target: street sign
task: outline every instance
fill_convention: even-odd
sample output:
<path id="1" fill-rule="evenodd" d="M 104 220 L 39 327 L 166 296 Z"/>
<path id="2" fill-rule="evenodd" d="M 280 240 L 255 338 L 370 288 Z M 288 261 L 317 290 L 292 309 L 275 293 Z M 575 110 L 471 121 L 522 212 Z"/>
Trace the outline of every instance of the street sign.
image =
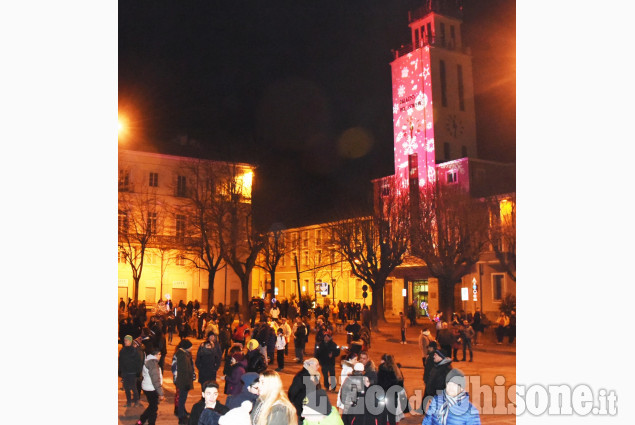
<path id="1" fill-rule="evenodd" d="M 463 287 L 462 289 L 461 287 L 461 297 L 462 301 L 467 301 L 469 298 L 468 292 L 468 288 L 467 287 Z"/>

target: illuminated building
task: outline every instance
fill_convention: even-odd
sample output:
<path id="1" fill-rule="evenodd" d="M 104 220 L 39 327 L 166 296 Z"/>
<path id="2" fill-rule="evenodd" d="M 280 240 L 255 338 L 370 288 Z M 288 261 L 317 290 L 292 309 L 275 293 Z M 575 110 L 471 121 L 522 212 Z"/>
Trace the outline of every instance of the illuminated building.
<path id="1" fill-rule="evenodd" d="M 434 0 L 410 14 L 411 44 L 394 51 L 394 59 L 391 65 L 392 75 L 395 176 L 399 191 L 408 191 L 412 197 L 417 196 L 419 189 L 429 184 L 456 185 L 475 198 L 508 205 L 501 208 L 501 218 L 492 212 L 492 228 L 506 227 L 505 233 L 515 239 L 515 165 L 478 159 L 471 57 L 461 38 L 462 13 L 456 1 Z M 292 249 L 276 271 L 276 280 L 280 298 L 298 293 L 294 259 L 297 255 L 302 292 L 315 296 L 314 282 L 331 282 L 336 278 L 335 301 L 363 302 L 361 287 L 363 283 L 352 274 L 349 266 L 336 255 L 331 259 L 329 243 L 325 242 L 332 222 L 287 230 L 286 235 L 292 242 Z M 497 316 L 500 303 L 507 294 L 515 295 L 515 282 L 506 271 L 499 256 L 511 255 L 511 247 L 503 243 L 498 252 L 491 245 L 470 273 L 466 274 L 455 288 L 455 310 L 475 311 L 477 306 L 492 319 Z M 396 315 L 414 301 L 419 307 L 422 301 L 429 303 L 428 311 L 434 313 L 438 307 L 438 285 L 422 260 L 410 255 L 387 279 L 384 291 L 384 311 L 387 316 Z M 387 195 L 392 180 L 392 176 L 373 180 L 375 197 Z M 268 275 L 261 270 L 254 280 L 253 295 L 262 296 L 267 289 Z M 467 301 L 461 301 L 467 291 Z M 318 303 L 324 298 L 317 294 Z"/>
<path id="2" fill-rule="evenodd" d="M 237 164 L 153 153 L 119 149 L 119 205 L 118 296 L 125 299 L 134 298 L 134 274 L 132 265 L 141 270 L 138 291 L 138 300 L 150 305 L 169 296 L 176 305 L 180 301 L 198 300 L 202 305 L 207 306 L 208 290 L 208 273 L 197 256 L 201 246 L 200 227 L 195 224 L 196 208 L 192 206 L 195 194 L 202 193 L 200 187 L 211 184 L 208 194 L 211 203 L 227 195 L 227 186 L 222 184 L 230 178 L 235 196 L 239 196 L 241 205 L 251 210 L 251 189 L 254 167 L 247 164 Z M 214 304 L 240 302 L 241 288 L 239 280 L 228 266 L 217 272 L 214 279 Z"/>

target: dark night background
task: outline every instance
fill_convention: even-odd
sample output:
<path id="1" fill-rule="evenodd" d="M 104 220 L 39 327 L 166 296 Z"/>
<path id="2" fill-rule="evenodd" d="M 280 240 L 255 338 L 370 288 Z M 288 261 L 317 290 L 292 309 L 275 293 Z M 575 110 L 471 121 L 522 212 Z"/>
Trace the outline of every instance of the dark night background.
<path id="1" fill-rule="evenodd" d="M 390 67 L 391 51 L 411 42 L 407 11 L 421 7 L 423 1 L 405 0 L 382 1 L 342 0 L 315 2 L 283 1 L 206 2 L 202 3 L 119 1 L 119 113 L 129 119 L 130 134 L 119 146 L 178 155 L 192 155 L 257 164 L 254 206 L 261 227 L 278 220 L 289 227 L 327 220 L 347 206 L 366 204 L 372 179 L 394 174 Z M 506 162 L 515 161 L 516 76 L 515 71 L 515 1 L 506 0 L 464 0 L 463 43 L 472 49 L 479 158 Z"/>

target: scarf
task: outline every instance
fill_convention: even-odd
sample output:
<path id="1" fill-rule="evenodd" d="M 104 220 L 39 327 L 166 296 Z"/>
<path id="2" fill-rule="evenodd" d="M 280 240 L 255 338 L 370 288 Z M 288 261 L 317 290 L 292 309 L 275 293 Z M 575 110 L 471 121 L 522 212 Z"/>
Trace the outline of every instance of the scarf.
<path id="1" fill-rule="evenodd" d="M 450 397 L 444 389 L 443 393 L 445 401 L 439 410 L 437 416 L 438 420 L 444 425 L 448 424 L 447 423 L 447 418 L 451 407 L 461 403 L 468 397 L 466 391 L 462 391 L 455 397 Z"/>

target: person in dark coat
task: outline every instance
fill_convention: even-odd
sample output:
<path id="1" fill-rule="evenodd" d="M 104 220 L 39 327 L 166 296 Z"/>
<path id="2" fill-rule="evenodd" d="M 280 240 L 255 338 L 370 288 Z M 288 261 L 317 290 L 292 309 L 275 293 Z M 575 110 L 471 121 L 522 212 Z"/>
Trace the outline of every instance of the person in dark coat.
<path id="1" fill-rule="evenodd" d="M 332 339 L 332 337 L 329 331 L 324 334 L 323 340 L 317 347 L 316 357 L 320 364 L 324 378 L 324 383 L 325 389 L 334 392 L 337 386 L 337 378 L 335 375 L 335 362 L 340 353 L 340 349 Z"/>
<path id="2" fill-rule="evenodd" d="M 445 388 L 447 375 L 452 368 L 451 361 L 453 360 L 441 350 L 437 349 L 433 354 L 434 366 L 430 372 L 428 380 L 425 384 L 424 398 L 429 396 L 433 397 L 437 395 L 439 391 L 443 391 Z"/>
<path id="3" fill-rule="evenodd" d="M 455 342 L 455 337 L 452 331 L 448 327 L 447 321 L 441 324 L 441 328 L 438 332 L 437 341 L 439 345 L 441 350 L 445 353 L 446 356 L 452 356 L 452 348 Z"/>
<path id="4" fill-rule="evenodd" d="M 245 356 L 246 362 L 246 372 L 252 372 L 261 373 L 267 369 L 267 364 L 264 355 L 260 352 L 259 348 L 259 344 L 257 340 L 251 339 L 248 344 L 248 351 Z"/>
<path id="5" fill-rule="evenodd" d="M 248 372 L 242 375 L 241 380 L 243 384 L 241 391 L 237 394 L 228 396 L 225 404 L 227 408 L 232 409 L 241 406 L 242 402 L 246 400 L 254 404 L 258 396 L 259 374 L 254 372 Z"/>
<path id="6" fill-rule="evenodd" d="M 397 398 L 398 394 L 393 387 L 403 388 L 404 382 L 404 377 L 399 367 L 396 363 L 393 356 L 389 354 L 384 354 L 381 358 L 381 362 L 378 371 L 378 384 L 384 391 L 384 396 L 385 406 L 393 406 L 383 410 L 377 417 L 378 420 L 377 425 L 384 425 L 388 423 L 391 425 L 396 425 L 396 420 L 395 413 L 398 406 L 398 402 Z M 389 391 L 392 387 L 394 389 Z"/>
<path id="7" fill-rule="evenodd" d="M 225 390 L 226 394 L 231 395 L 237 395 L 242 391 L 243 383 L 241 379 L 246 372 L 247 361 L 241 352 L 237 352 L 232 355 L 231 360 L 231 367 L 229 372 L 225 379 L 226 381 L 226 386 Z"/>
<path id="8" fill-rule="evenodd" d="M 198 381 L 201 385 L 201 389 L 203 392 L 203 384 L 207 381 L 215 382 L 218 369 L 221 363 L 221 354 L 220 347 L 217 342 L 215 343 L 215 335 L 212 333 L 208 340 L 201 344 L 197 352 L 196 360 L 195 364 L 198 370 Z M 214 340 L 213 342 L 209 340 Z"/>
<path id="9" fill-rule="evenodd" d="M 198 422 L 199 425 L 218 425 L 220 417 L 229 411 L 229 409 L 218 401 L 219 387 L 215 382 L 207 381 L 203 386 L 204 390 L 202 394 L 204 401 L 204 408 L 200 415 Z"/>
<path id="10" fill-rule="evenodd" d="M 343 405 L 341 418 L 345 425 L 353 425 L 364 424 L 365 402 L 365 397 L 369 382 L 368 378 L 364 377 L 364 365 L 358 362 L 353 367 L 353 372 L 345 378 L 341 385 L 339 398 L 342 406 Z"/>
<path id="11" fill-rule="evenodd" d="M 308 340 L 308 331 L 306 327 L 299 316 L 296 319 L 296 329 L 294 333 L 294 343 L 296 356 L 294 360 L 299 363 L 302 363 L 304 360 L 304 352 L 307 340 Z"/>
<path id="12" fill-rule="evenodd" d="M 124 345 L 120 351 L 118 361 L 118 376 L 122 378 L 123 386 L 127 401 L 126 407 L 134 406 L 139 406 L 139 393 L 137 383 L 137 379 L 141 376 L 144 360 L 144 355 L 140 350 L 132 345 L 133 339 L 131 335 L 124 336 Z"/>
<path id="13" fill-rule="evenodd" d="M 174 381 L 175 386 L 178 391 L 178 399 L 177 414 L 179 418 L 179 424 L 182 425 L 187 424 L 187 415 L 185 405 L 189 391 L 193 389 L 194 373 L 194 366 L 191 353 L 192 344 L 188 339 L 183 339 L 177 351 L 174 356 L 176 359 L 176 378 Z"/>
<path id="14" fill-rule="evenodd" d="M 295 406 L 298 419 L 298 424 L 302 423 L 303 419 L 302 415 L 303 401 L 308 393 L 312 392 L 320 388 L 319 375 L 319 362 L 315 357 L 304 360 L 303 367 L 294 377 L 288 391 L 288 396 L 291 403 Z"/>

